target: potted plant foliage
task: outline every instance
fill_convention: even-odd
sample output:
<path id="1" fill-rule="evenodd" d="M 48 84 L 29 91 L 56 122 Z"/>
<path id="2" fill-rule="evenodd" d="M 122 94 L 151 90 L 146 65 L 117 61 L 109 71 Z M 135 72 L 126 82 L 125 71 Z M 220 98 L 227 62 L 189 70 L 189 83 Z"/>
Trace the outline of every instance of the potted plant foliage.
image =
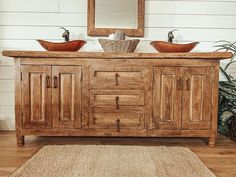
<path id="1" fill-rule="evenodd" d="M 224 50 L 229 51 L 233 53 L 233 57 L 231 59 L 226 65 L 224 68 L 220 67 L 221 72 L 225 78 L 225 80 L 223 81 L 219 81 L 219 103 L 218 122 L 218 131 L 223 134 L 227 136 L 230 136 L 235 142 L 236 128 L 236 76 L 233 76 L 228 73 L 228 69 L 232 64 L 236 63 L 235 59 L 236 55 L 236 42 L 232 43 L 227 41 L 218 41 L 219 45 L 215 46 L 219 48 L 217 51 Z"/>

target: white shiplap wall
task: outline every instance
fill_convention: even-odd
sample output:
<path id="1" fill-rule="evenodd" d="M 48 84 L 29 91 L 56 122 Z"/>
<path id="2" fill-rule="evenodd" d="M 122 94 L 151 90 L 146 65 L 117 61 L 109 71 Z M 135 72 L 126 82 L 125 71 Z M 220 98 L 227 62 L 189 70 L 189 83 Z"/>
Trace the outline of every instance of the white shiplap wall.
<path id="1" fill-rule="evenodd" d="M 145 36 L 136 51 L 149 52 L 155 52 L 149 45 L 151 40 L 166 40 L 168 30 L 177 28 L 179 30 L 176 34 L 176 42 L 200 41 L 201 43 L 194 51 L 213 51 L 214 42 L 220 40 L 236 41 L 236 0 L 146 0 L 145 31 Z M 86 33 L 87 29 L 87 0 L 0 0 L 0 51 L 7 49 L 30 50 L 43 50 L 36 42 L 35 39 L 57 40 L 61 40 L 62 31 L 58 27 L 63 26 L 67 28 L 71 31 L 73 39 L 87 39 L 88 43 L 83 50 L 92 51 L 101 50 L 96 38 L 88 37 Z M 5 130 L 14 130 L 14 62 L 0 55 L 0 129 Z"/>

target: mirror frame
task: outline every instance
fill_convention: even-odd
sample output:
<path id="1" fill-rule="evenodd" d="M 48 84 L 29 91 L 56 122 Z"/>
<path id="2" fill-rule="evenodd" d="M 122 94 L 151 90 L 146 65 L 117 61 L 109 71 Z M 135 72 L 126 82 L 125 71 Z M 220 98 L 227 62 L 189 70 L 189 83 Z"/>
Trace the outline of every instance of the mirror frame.
<path id="1" fill-rule="evenodd" d="M 127 36 L 134 37 L 143 37 L 144 35 L 144 26 L 145 4 L 145 0 L 138 0 L 138 13 L 137 17 L 138 21 L 138 25 L 137 28 L 133 29 L 115 28 L 96 28 L 95 25 L 95 0 L 88 0 L 88 6 L 87 21 L 88 25 L 87 30 L 88 35 L 91 36 L 107 36 L 112 33 L 113 33 L 117 30 L 121 30 L 125 32 Z"/>

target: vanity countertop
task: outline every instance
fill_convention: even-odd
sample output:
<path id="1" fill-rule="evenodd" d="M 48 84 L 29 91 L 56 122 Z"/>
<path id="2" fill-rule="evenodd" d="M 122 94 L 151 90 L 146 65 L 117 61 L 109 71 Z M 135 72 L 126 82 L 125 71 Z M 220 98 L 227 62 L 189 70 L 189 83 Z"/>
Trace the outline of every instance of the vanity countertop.
<path id="1" fill-rule="evenodd" d="M 202 52 L 180 53 L 117 53 L 93 52 L 59 52 L 37 51 L 30 51 L 10 50 L 4 50 L 2 53 L 3 56 L 14 57 L 29 58 L 27 57 L 34 58 L 80 58 L 101 59 L 107 59 L 105 58 L 114 59 L 195 59 L 214 60 L 220 60 L 227 59 L 232 57 L 232 53 L 230 52 Z"/>

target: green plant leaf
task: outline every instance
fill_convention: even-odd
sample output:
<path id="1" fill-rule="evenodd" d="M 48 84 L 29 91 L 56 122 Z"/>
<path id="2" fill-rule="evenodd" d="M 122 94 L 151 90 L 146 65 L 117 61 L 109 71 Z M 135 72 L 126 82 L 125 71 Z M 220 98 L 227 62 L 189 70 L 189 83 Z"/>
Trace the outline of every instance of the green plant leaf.
<path id="1" fill-rule="evenodd" d="M 232 61 L 232 60 L 225 66 L 224 71 L 226 71 L 231 64 L 236 63 L 236 61 Z"/>

